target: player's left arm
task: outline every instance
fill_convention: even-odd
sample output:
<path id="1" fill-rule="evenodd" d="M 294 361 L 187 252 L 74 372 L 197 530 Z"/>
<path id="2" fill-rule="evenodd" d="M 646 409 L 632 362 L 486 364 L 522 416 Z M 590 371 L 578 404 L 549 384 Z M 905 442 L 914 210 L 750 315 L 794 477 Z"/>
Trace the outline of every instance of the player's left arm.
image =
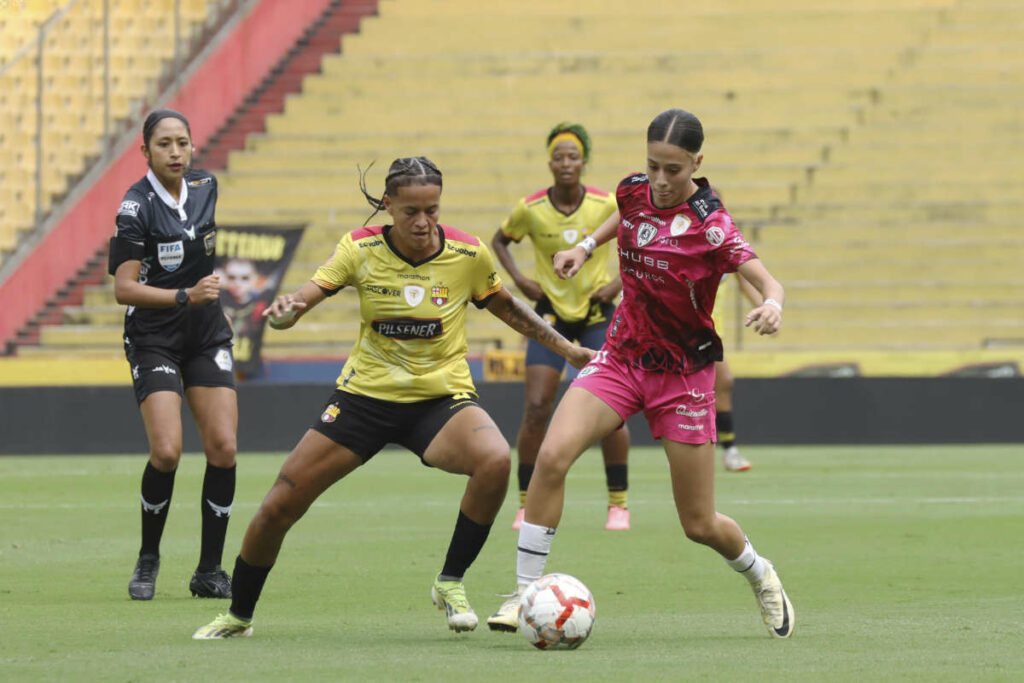
<path id="1" fill-rule="evenodd" d="M 502 286 L 488 301 L 486 305 L 487 310 L 510 327 L 526 337 L 534 340 L 562 356 L 575 367 L 581 368 L 589 362 L 595 352 L 570 342 L 539 316 L 526 304 L 512 295 Z"/>
<path id="2" fill-rule="evenodd" d="M 752 326 L 755 331 L 762 335 L 772 335 L 780 329 L 782 321 L 782 310 L 785 296 L 783 287 L 769 272 L 758 258 L 752 258 L 740 265 L 737 271 L 762 297 L 762 302 L 748 313 L 745 320 L 745 326 Z"/>

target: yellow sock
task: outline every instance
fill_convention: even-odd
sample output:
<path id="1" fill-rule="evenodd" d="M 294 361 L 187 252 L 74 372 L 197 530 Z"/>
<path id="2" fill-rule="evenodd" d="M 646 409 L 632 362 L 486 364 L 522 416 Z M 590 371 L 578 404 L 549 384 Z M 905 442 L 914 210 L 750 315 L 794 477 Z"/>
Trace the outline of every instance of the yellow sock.
<path id="1" fill-rule="evenodd" d="M 609 491 L 608 493 L 609 505 L 620 507 L 625 509 L 629 506 L 627 504 L 628 490 L 619 490 L 617 491 Z"/>
<path id="2" fill-rule="evenodd" d="M 520 508 L 525 507 L 526 498 L 527 492 L 523 490 L 521 490 L 520 492 L 519 490 L 519 494 Z"/>

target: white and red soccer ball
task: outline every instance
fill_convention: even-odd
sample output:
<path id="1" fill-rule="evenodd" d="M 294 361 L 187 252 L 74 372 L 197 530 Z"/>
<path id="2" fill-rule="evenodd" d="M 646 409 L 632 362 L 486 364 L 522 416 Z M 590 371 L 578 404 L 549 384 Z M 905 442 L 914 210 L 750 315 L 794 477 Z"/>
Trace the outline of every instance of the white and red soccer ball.
<path id="1" fill-rule="evenodd" d="M 567 574 L 553 573 L 541 577 L 529 585 L 522 595 L 519 616 L 519 629 L 526 639 L 537 648 L 547 650 L 577 648 L 587 639 L 593 628 L 596 616 L 596 609 L 592 593 L 580 580 Z"/>

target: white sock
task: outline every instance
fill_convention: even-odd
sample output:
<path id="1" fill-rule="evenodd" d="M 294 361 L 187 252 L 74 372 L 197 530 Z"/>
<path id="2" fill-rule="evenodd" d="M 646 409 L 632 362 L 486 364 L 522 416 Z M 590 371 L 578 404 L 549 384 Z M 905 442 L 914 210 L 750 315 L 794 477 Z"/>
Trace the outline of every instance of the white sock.
<path id="1" fill-rule="evenodd" d="M 519 533 L 516 568 L 518 586 L 525 586 L 542 576 L 555 532 L 554 528 L 536 525 L 523 521 Z"/>
<path id="2" fill-rule="evenodd" d="M 730 560 L 726 560 L 727 564 L 736 571 L 742 574 L 751 584 L 762 579 L 766 570 L 766 563 L 764 559 L 759 556 L 750 543 L 746 538 L 744 548 L 740 555 L 734 559 Z"/>

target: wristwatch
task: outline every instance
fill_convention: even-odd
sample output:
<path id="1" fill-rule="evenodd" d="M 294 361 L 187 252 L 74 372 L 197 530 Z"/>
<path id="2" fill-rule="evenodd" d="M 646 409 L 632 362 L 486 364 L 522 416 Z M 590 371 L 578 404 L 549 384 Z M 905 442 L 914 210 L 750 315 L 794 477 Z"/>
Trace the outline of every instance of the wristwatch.
<path id="1" fill-rule="evenodd" d="M 187 306 L 190 300 L 190 296 L 185 288 L 182 288 L 177 291 L 175 298 L 176 303 L 180 306 Z"/>

